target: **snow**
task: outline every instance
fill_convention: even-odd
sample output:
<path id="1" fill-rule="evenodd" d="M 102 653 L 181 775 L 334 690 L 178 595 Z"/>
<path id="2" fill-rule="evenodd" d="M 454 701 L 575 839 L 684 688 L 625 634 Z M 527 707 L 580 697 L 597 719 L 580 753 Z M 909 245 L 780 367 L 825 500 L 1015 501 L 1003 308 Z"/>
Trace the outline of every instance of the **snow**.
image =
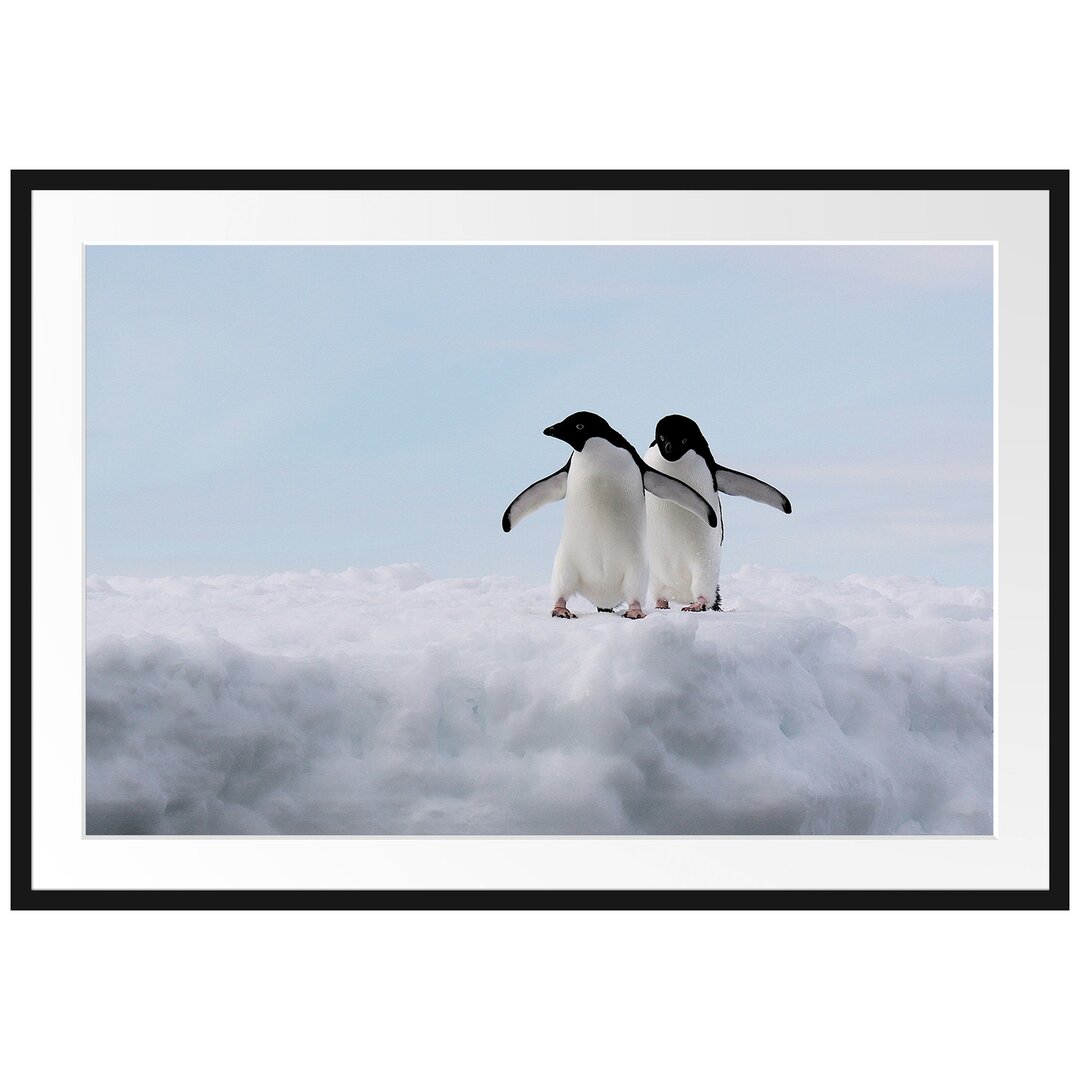
<path id="1" fill-rule="evenodd" d="M 90 577 L 87 582 L 86 758 L 87 833 L 232 834 L 989 833 L 992 829 L 992 596 L 987 589 L 946 587 L 929 579 L 849 577 L 835 583 L 751 565 L 720 579 L 725 612 L 654 612 L 637 624 L 572 601 L 578 621 L 551 620 L 548 590 L 509 578 L 433 580 L 417 565 L 365 570 L 187 578 Z"/>

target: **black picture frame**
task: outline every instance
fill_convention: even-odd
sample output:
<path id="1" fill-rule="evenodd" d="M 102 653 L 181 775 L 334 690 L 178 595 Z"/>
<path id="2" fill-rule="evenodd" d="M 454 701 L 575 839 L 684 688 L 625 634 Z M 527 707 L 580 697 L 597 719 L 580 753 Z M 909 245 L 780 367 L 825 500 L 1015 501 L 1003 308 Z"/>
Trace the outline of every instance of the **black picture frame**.
<path id="1" fill-rule="evenodd" d="M 1067 709 L 1052 712 L 1049 735 L 1049 887 L 1045 889 L 780 890 L 594 889 L 511 890 L 447 889 L 395 890 L 256 889 L 188 890 L 45 889 L 33 887 L 31 639 L 31 456 L 30 405 L 33 388 L 34 345 L 31 334 L 31 271 L 36 191 L 223 191 L 526 190 L 815 191 L 1046 191 L 1049 199 L 1050 306 L 1049 310 L 1050 424 L 1060 434 L 1069 430 L 1068 299 L 1069 174 L 1066 170 L 944 171 L 545 171 L 309 171 L 140 171 L 18 170 L 11 173 L 11 514 L 12 721 L 11 728 L 11 908 L 45 910 L 125 909 L 192 910 L 468 909 L 843 910 L 1067 909 L 1069 905 L 1069 737 Z M 1050 564 L 1055 586 L 1068 596 L 1068 458 L 1063 454 L 1052 459 L 1049 488 L 1056 493 L 1050 507 Z M 1068 701 L 1068 634 L 1055 630 L 1048 659 L 1051 701 Z"/>

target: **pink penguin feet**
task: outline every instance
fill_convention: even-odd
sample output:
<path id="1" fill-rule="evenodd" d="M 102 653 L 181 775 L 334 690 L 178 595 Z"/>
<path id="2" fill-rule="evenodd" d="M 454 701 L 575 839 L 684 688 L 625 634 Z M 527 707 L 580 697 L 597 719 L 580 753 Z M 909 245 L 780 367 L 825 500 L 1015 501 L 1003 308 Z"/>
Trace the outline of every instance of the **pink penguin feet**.
<path id="1" fill-rule="evenodd" d="M 573 619 L 578 617 L 566 607 L 566 601 L 565 597 L 560 597 L 556 602 L 550 615 L 556 618 Z"/>
<path id="2" fill-rule="evenodd" d="M 699 595 L 694 604 L 681 608 L 684 611 L 700 612 L 706 610 L 708 606 L 708 602 L 704 597 Z"/>
<path id="3" fill-rule="evenodd" d="M 669 610 L 669 605 L 667 599 L 657 599 L 655 605 L 655 610 Z"/>
<path id="4" fill-rule="evenodd" d="M 646 613 L 642 609 L 639 601 L 635 600 L 630 603 L 628 610 L 623 615 L 624 618 L 633 619 L 641 619 L 646 617 Z"/>

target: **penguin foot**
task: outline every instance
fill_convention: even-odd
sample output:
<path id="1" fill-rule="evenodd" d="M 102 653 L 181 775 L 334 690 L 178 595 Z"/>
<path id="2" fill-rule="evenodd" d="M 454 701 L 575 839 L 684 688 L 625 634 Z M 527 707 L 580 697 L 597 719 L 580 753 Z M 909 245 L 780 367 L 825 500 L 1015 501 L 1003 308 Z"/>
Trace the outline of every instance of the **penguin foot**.
<path id="1" fill-rule="evenodd" d="M 646 613 L 642 610 L 639 602 L 634 600 L 630 605 L 627 611 L 623 613 L 623 618 L 634 619 L 641 619 L 646 617 Z"/>
<path id="2" fill-rule="evenodd" d="M 668 610 L 669 606 L 668 601 L 664 599 L 658 599 L 655 604 L 655 608 L 658 610 Z"/>
<path id="3" fill-rule="evenodd" d="M 698 595 L 698 597 L 694 604 L 682 608 L 683 612 L 687 611 L 700 612 L 706 610 L 708 603 L 704 597 Z"/>
<path id="4" fill-rule="evenodd" d="M 555 604 L 550 616 L 556 618 L 573 619 L 578 617 L 567 609 L 565 598 L 560 598 Z"/>

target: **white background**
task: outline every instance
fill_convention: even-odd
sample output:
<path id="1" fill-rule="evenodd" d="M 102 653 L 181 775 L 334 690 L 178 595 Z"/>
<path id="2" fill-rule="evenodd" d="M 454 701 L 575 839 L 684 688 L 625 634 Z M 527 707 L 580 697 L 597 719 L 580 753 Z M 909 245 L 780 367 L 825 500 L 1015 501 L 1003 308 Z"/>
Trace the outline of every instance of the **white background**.
<path id="1" fill-rule="evenodd" d="M 1028 358 L 1046 355 L 1047 193 L 1034 191 L 672 192 L 206 192 L 45 191 L 34 194 L 33 281 L 34 398 L 33 883 L 35 888 L 721 888 L 1046 888 L 1047 705 L 1045 683 L 1048 613 L 1046 506 L 1030 507 L 1030 478 L 1046 472 L 1047 367 Z M 999 365 L 995 694 L 995 837 L 423 837 L 96 837 L 81 838 L 83 762 L 77 720 L 82 715 L 83 657 L 82 397 L 79 361 L 82 351 L 82 240 L 189 241 L 428 239 L 571 239 L 583 236 L 617 238 L 905 241 L 994 238 L 999 259 L 1001 361 Z"/>
<path id="2" fill-rule="evenodd" d="M 1060 913 L 765 913 L 161 914 L 14 913 L 3 916 L 5 1054 L 20 1076 L 354 1075 L 591 1076 L 611 1075 L 860 1076 L 1038 1075 L 1074 1058 L 1069 997 L 1077 961 L 1075 917 Z M 549 4 L 535 10 L 492 4 L 283 7 L 193 3 L 172 10 L 106 2 L 77 10 L 47 4 L 8 15 L 2 59 L 4 167 L 711 167 L 715 168 L 1066 167 L 1076 164 L 1075 65 L 1054 5 L 1032 2 L 1006 21 L 967 3 L 767 5 L 735 12 L 718 5 Z M 0 282 L 7 340 L 8 262 Z"/>

